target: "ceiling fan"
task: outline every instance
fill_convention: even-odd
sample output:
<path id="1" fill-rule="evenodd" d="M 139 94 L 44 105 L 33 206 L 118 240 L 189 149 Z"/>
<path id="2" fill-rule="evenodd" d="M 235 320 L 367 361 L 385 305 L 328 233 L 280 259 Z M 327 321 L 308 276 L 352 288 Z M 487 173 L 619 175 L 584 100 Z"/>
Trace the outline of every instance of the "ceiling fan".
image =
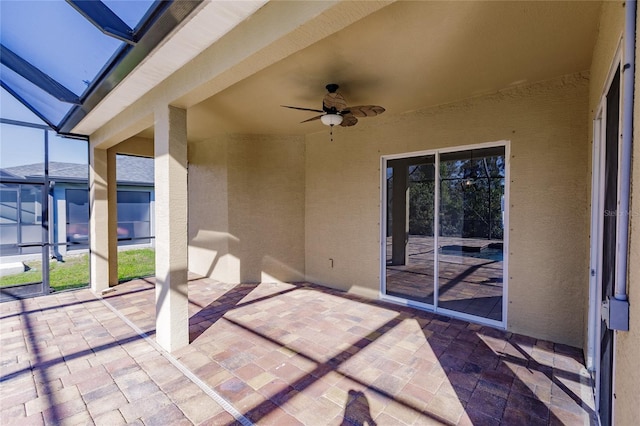
<path id="1" fill-rule="evenodd" d="M 303 123 L 320 119 L 322 123 L 331 127 L 338 125 L 345 127 L 354 126 L 358 121 L 358 117 L 369 117 L 381 114 L 385 111 L 385 108 L 375 105 L 364 105 L 348 107 L 345 99 L 341 94 L 337 92 L 339 85 L 334 83 L 325 85 L 328 93 L 324 96 L 322 110 L 309 108 L 281 105 L 284 107 L 299 110 L 317 112 L 321 114 L 300 122 Z"/>

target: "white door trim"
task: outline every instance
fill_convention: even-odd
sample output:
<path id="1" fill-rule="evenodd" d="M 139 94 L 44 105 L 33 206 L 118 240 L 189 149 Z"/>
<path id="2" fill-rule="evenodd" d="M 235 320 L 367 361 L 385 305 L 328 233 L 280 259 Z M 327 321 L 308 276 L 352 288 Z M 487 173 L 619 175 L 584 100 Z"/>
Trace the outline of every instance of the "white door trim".
<path id="1" fill-rule="evenodd" d="M 604 178 L 606 154 L 606 134 L 607 96 L 616 73 L 620 71 L 622 77 L 622 38 L 621 36 L 607 77 L 602 92 L 593 122 L 592 175 L 590 237 L 589 292 L 589 303 L 586 363 L 594 381 L 594 392 L 596 412 L 600 410 L 601 364 L 601 340 L 602 291 L 603 231 L 604 216 L 603 216 L 605 184 Z M 616 340 L 616 333 L 613 333 L 613 344 L 611 380 L 612 380 L 612 394 L 615 390 Z M 615 398 L 612 397 L 611 417 L 614 422 L 615 404 Z M 616 192 L 619 200 L 620 182 L 619 169 Z M 622 129 L 622 114 L 619 114 L 619 128 Z M 617 161 L 620 165 L 620 148 Z M 619 85 L 622 94 L 622 78 Z M 618 141 L 619 147 L 621 142 L 619 136 Z"/>

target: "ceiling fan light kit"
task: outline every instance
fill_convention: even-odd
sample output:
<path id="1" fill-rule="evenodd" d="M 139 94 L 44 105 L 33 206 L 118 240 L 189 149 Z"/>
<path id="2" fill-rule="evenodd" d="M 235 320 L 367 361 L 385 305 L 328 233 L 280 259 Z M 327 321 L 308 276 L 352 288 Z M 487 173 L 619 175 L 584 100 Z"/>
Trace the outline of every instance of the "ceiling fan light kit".
<path id="1" fill-rule="evenodd" d="M 339 114 L 325 114 L 320 117 L 322 123 L 328 126 L 340 125 L 343 121 L 343 117 Z"/>
<path id="2" fill-rule="evenodd" d="M 375 105 L 364 105 L 351 107 L 347 107 L 346 101 L 342 95 L 337 92 L 339 85 L 331 83 L 326 85 L 327 93 L 324 98 L 322 110 L 300 107 L 281 105 L 284 107 L 299 110 L 317 112 L 322 114 L 303 121 L 303 123 L 320 119 L 323 124 L 330 126 L 332 131 L 334 125 L 339 125 L 343 127 L 349 127 L 357 124 L 358 120 L 356 117 L 369 117 L 381 114 L 386 110 L 383 107 Z"/>

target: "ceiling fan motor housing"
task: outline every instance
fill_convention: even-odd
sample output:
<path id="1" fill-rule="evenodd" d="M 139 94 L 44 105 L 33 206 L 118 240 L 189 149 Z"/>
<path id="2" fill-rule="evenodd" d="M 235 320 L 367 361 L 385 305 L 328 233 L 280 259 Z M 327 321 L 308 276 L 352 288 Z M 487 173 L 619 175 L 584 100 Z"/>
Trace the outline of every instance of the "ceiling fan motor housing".
<path id="1" fill-rule="evenodd" d="M 326 85 L 326 88 L 329 93 L 334 93 L 338 90 L 339 86 L 340 85 L 333 83 L 331 83 Z"/>

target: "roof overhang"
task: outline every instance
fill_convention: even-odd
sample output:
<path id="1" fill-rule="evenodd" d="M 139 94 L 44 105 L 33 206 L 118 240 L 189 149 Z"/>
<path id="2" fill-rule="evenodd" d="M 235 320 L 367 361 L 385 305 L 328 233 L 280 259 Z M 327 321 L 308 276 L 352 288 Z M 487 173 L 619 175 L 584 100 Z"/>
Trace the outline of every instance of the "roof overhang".
<path id="1" fill-rule="evenodd" d="M 319 121 L 298 124 L 309 117 L 299 111 L 282 109 L 280 104 L 316 108 L 320 105 L 327 83 L 338 83 L 349 105 L 376 104 L 387 108 L 386 117 L 493 93 L 516 86 L 551 79 L 588 70 L 597 33 L 601 4 L 596 2 L 482 2 L 338 1 L 264 2 L 255 3 L 235 2 L 208 2 L 195 12 L 125 80 L 75 127 L 74 131 L 91 134 L 93 144 L 106 148 L 134 136 L 153 137 L 155 107 L 171 105 L 187 109 L 187 131 L 190 143 L 205 140 L 220 134 L 273 134 L 302 135 L 326 130 Z M 211 23 L 230 14 L 218 32 Z M 171 58 L 182 53 L 186 49 L 185 57 L 173 64 Z"/>
<path id="2" fill-rule="evenodd" d="M 173 1 L 154 25 L 154 30 L 149 32 L 134 46 L 130 46 L 130 51 L 83 105 L 75 109 L 60 131 L 90 135 L 114 117 L 154 88 L 219 39 L 265 4 L 268 0 L 228 1 L 200 1 Z"/>

